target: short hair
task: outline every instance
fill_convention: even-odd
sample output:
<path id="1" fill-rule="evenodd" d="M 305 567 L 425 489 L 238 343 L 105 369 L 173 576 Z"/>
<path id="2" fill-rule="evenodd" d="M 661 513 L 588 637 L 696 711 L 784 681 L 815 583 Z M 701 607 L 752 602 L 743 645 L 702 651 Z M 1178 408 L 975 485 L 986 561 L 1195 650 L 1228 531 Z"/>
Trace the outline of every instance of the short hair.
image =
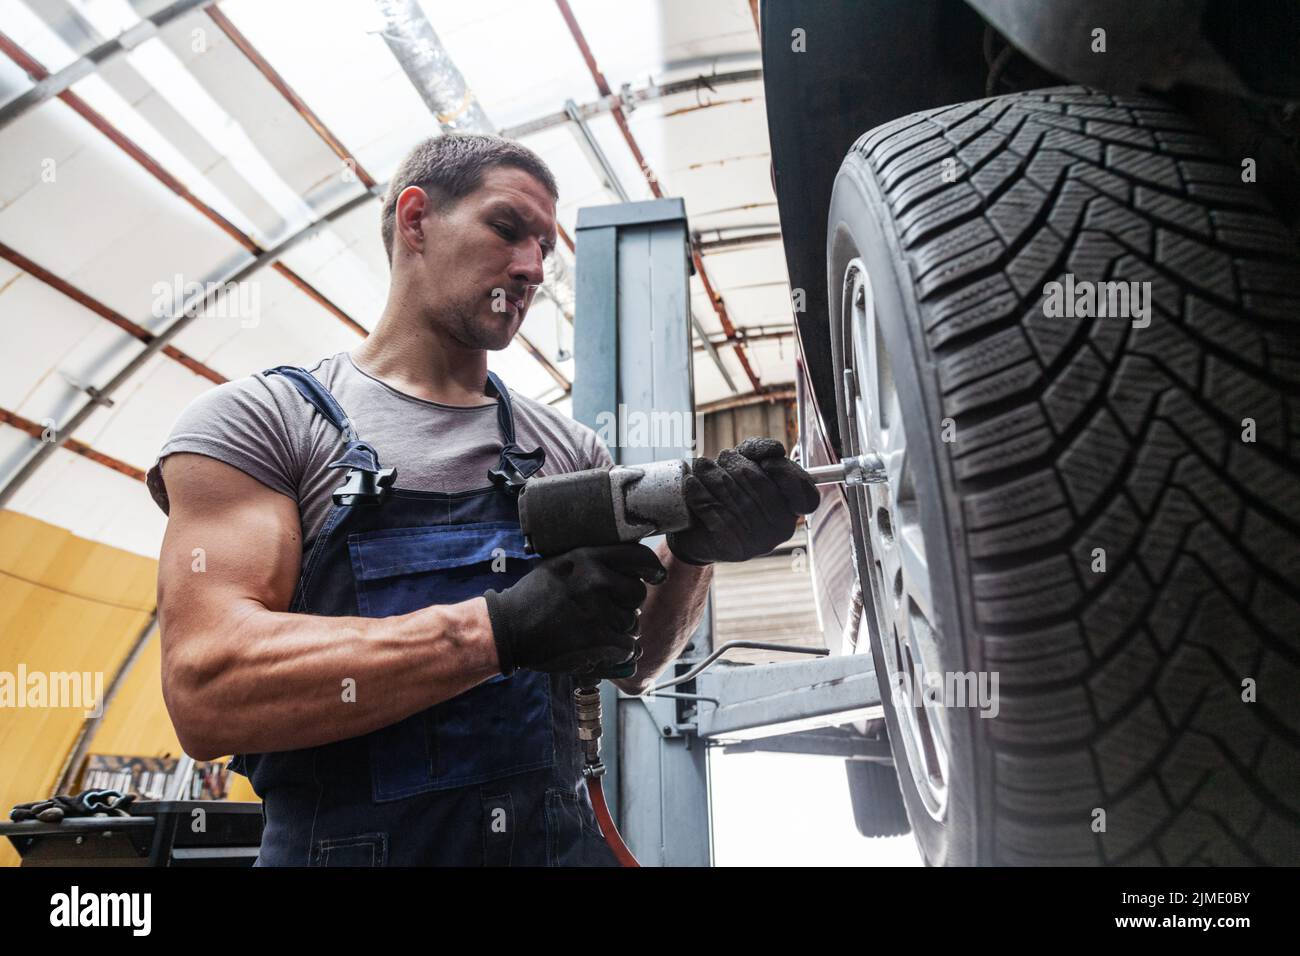
<path id="1" fill-rule="evenodd" d="M 424 140 L 413 149 L 401 163 L 389 186 L 382 206 L 381 227 L 384 246 L 391 263 L 395 233 L 396 203 L 401 192 L 413 185 L 423 187 L 437 211 L 445 211 L 480 186 L 484 170 L 496 166 L 514 167 L 532 175 L 558 200 L 558 187 L 551 171 L 536 153 L 515 141 L 488 134 L 448 134 Z"/>

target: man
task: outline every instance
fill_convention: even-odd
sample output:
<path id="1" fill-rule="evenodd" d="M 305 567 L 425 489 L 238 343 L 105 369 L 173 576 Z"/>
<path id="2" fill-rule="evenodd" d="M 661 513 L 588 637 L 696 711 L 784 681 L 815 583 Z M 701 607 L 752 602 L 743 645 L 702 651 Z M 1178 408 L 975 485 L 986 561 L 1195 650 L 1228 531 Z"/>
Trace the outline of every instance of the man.
<path id="1" fill-rule="evenodd" d="M 232 754 L 263 800 L 265 829 L 258 865 L 613 864 L 600 838 L 580 770 L 572 693 L 576 671 L 611 678 L 627 693 L 643 693 L 690 638 L 704 606 L 713 560 L 742 560 L 772 550 L 817 503 L 816 489 L 776 441 L 751 441 L 713 461 L 697 459 L 687 498 L 697 523 L 653 551 L 641 544 L 581 549 L 541 561 L 525 553 L 518 521 L 516 486 L 530 475 L 608 466 L 612 459 L 591 430 L 509 389 L 487 371 L 487 351 L 506 348 L 523 321 L 555 243 L 556 181 L 539 157 L 517 144 L 489 136 L 446 136 L 420 144 L 397 170 L 383 208 L 382 229 L 393 275 L 385 311 L 367 340 L 306 370 L 283 366 L 211 389 L 185 409 L 149 476 L 150 488 L 169 517 L 160 560 L 158 594 L 164 697 L 185 752 L 201 760 Z"/>

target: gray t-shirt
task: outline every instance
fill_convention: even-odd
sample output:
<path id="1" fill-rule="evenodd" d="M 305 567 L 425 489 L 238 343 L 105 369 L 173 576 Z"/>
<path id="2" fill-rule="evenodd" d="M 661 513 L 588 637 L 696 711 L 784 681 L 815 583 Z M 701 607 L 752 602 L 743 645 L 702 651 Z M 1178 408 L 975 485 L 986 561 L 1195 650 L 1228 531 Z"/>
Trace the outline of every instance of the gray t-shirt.
<path id="1" fill-rule="evenodd" d="M 298 502 L 305 547 L 313 542 L 332 506 L 331 495 L 343 480 L 344 470 L 327 468 L 343 451 L 342 435 L 282 376 L 259 373 L 217 386 L 195 398 L 182 412 L 146 478 L 151 494 L 165 514 L 170 508 L 163 477 L 163 460 L 177 452 L 200 453 L 231 465 Z M 348 352 L 339 352 L 308 369 L 333 395 L 353 423 L 359 438 L 376 448 L 381 466 L 397 468 L 395 486 L 420 491 L 451 492 L 488 487 L 488 470 L 498 464 L 502 442 L 495 398 L 473 406 L 444 405 L 404 394 L 357 368 Z M 555 474 L 611 465 L 611 456 L 594 431 L 551 408 L 510 389 L 518 445 L 525 450 L 544 447 L 547 459 L 538 474 Z"/>

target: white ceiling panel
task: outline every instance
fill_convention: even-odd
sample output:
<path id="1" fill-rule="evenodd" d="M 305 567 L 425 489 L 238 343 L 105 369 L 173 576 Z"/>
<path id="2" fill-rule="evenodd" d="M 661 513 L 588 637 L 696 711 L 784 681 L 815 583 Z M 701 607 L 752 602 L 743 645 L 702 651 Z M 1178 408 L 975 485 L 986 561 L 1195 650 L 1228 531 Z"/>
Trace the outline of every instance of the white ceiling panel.
<path id="1" fill-rule="evenodd" d="M 338 156 L 205 13 L 191 13 L 73 88 L 196 196 L 266 247 L 292 234 L 361 190 Z M 249 260 L 249 253 L 63 103 L 49 101 L 0 131 L 0 241 L 142 327 L 157 331 L 170 319 L 172 289 L 223 277 Z M 221 10 L 371 175 L 385 183 L 409 148 L 439 128 L 383 40 L 381 16 L 371 0 L 222 0 Z M 762 83 L 689 91 L 628 113 L 635 139 L 667 195 L 684 198 L 691 228 L 704 242 L 777 229 Z M 511 126 L 597 97 L 597 87 L 552 0 L 421 0 L 431 21 L 494 125 Z M 0 330 L 9 346 L 0 383 L 0 406 L 38 422 L 63 421 L 86 402 L 85 386 L 101 386 L 144 348 L 137 339 L 0 258 Z M 596 60 L 613 89 L 758 66 L 758 42 L 748 0 L 570 0 Z M 279 364 L 306 365 L 359 343 L 358 334 L 280 273 L 265 267 L 235 289 L 223 307 L 190 323 L 172 344 L 230 380 Z M 10 505 L 95 540 L 156 555 L 164 521 L 141 483 L 61 448 Z M 286 253 L 281 261 L 363 327 L 373 328 L 384 308 L 390 276 L 380 237 L 377 199 L 338 219 Z M 90 417 L 75 436 L 96 450 L 142 470 L 151 464 L 180 410 L 213 383 L 160 354 Z M 0 0 L 0 27 L 53 72 L 169 0 Z M 776 242 L 706 255 L 708 276 L 741 329 L 788 327 L 791 318 L 783 250 Z M 568 125 L 526 137 L 557 176 L 559 222 L 574 236 L 578 209 L 616 201 Z M 570 382 L 575 375 L 572 328 L 548 299 L 537 299 L 522 333 Z M 560 394 L 553 376 L 518 343 L 489 355 L 489 366 L 519 392 L 546 401 Z M 653 194 L 611 115 L 590 119 L 589 127 L 633 202 Z M 749 342 L 746 352 L 764 387 L 792 381 L 794 342 Z M 703 404 L 734 396 L 706 351 L 693 353 L 696 400 Z M 16 428 L 0 426 L 0 468 L 9 474 L 38 444 Z M 722 327 L 698 277 L 691 280 L 691 308 L 709 334 Z M 0 103 L 30 87 L 30 80 L 0 55 Z M 742 394 L 752 386 L 731 346 L 722 346 L 720 359 Z M 576 264 L 561 250 L 571 276 Z"/>
<path id="2" fill-rule="evenodd" d="M 7 506 L 13 510 L 66 529 L 76 535 L 156 559 L 165 527 L 166 517 L 153 501 L 144 483 L 60 447 L 43 465 L 37 478 L 25 483 Z"/>
<path id="3" fill-rule="evenodd" d="M 107 327 L 123 338 L 128 337 L 98 316 L 31 276 L 0 261 L 0 295 L 0 333 L 5 344 L 4 374 L 0 376 L 0 407 L 26 414 L 33 412 L 42 418 L 46 409 L 39 401 L 31 401 L 39 384 L 70 362 L 72 354 L 92 335 Z"/>
<path id="4" fill-rule="evenodd" d="M 315 360 L 355 346 L 361 341 L 360 336 L 269 266 L 258 271 L 240 284 L 225 308 L 219 307 L 195 319 L 173 341 L 177 347 L 209 365 L 228 378 L 237 378 L 279 364 L 314 364 Z"/>
<path id="5" fill-rule="evenodd" d="M 157 283 L 171 283 L 178 272 L 187 281 L 201 281 L 223 273 L 247 257 L 240 247 L 61 102 L 53 101 L 42 106 L 2 133 L 5 182 L 18 182 L 18 175 L 9 175 L 25 166 L 40 169 L 47 156 L 46 142 L 64 143 L 70 121 L 81 126 L 82 147 L 54 166 L 53 181 L 39 180 L 0 208 L 0 239 L 51 272 L 139 324 L 154 329 L 165 317 L 152 315 Z"/>
<path id="6" fill-rule="evenodd" d="M 375 179 L 386 182 L 408 150 L 420 140 L 438 134 L 438 126 L 381 37 L 382 22 L 373 3 L 348 0 L 224 0 L 221 9 Z"/>

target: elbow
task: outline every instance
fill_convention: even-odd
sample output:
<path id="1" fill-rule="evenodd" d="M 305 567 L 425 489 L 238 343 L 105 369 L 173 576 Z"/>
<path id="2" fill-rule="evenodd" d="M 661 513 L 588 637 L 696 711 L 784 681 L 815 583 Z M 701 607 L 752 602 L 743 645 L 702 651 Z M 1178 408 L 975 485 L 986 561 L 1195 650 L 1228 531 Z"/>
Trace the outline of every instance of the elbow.
<path id="1" fill-rule="evenodd" d="M 197 761 L 208 761 L 217 759 L 229 753 L 214 736 L 215 728 L 212 723 L 196 715 L 191 711 L 176 708 L 168 704 L 168 711 L 181 748 L 185 754 Z"/>
<path id="2" fill-rule="evenodd" d="M 164 660 L 162 687 L 164 702 L 178 740 L 185 754 L 199 761 L 214 760 L 230 753 L 219 738 L 220 729 L 229 723 L 217 720 L 212 708 L 201 689 L 203 684 L 194 677 L 192 669 L 181 666 L 174 660 Z"/>

